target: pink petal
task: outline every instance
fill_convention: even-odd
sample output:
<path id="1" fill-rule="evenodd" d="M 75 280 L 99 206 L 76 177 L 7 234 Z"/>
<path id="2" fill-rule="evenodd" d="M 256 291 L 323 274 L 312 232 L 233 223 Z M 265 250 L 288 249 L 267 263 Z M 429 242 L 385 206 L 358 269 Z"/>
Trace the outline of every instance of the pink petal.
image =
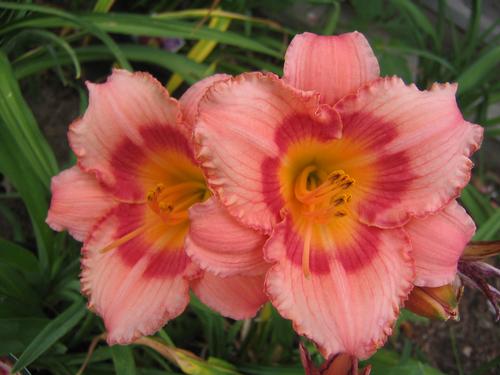
<path id="1" fill-rule="evenodd" d="M 202 278 L 192 281 L 192 287 L 194 292 L 202 302 L 222 315 L 233 319 L 240 320 L 254 317 L 257 312 L 263 304 L 267 301 L 267 297 L 264 292 L 264 275 L 254 276 L 234 276 L 223 278 L 217 276 L 209 272 L 205 272 Z"/>
<path id="2" fill-rule="evenodd" d="M 285 56 L 284 75 L 283 80 L 293 86 L 302 90 L 314 90 L 320 93 L 322 102 L 332 105 L 347 94 L 354 92 L 363 85 L 379 77 L 379 66 L 376 58 L 369 44 L 364 35 L 358 32 L 354 32 L 333 36 L 320 36 L 308 32 L 295 36 L 289 46 Z"/>
<path id="3" fill-rule="evenodd" d="M 456 201 L 453 201 L 437 213 L 424 218 L 411 220 L 405 227 L 412 243 L 412 256 L 415 261 L 416 274 L 415 285 L 430 287 L 438 287 L 453 281 L 456 274 L 458 261 L 466 245 L 472 237 L 475 231 L 475 225 L 471 218 Z"/>
<path id="4" fill-rule="evenodd" d="M 191 129 L 195 122 L 196 118 L 198 114 L 198 108 L 199 102 L 204 95 L 205 95 L 207 91 L 214 83 L 230 79 L 231 77 L 230 75 L 222 74 L 215 74 L 197 82 L 193 85 L 183 94 L 179 100 L 184 120 L 190 129 Z"/>
<path id="5" fill-rule="evenodd" d="M 81 277 L 82 291 L 89 296 L 89 307 L 102 317 L 108 334 L 107 339 L 109 344 L 128 344 L 140 336 L 153 334 L 169 320 L 181 314 L 189 301 L 189 277 L 194 276 L 194 270 L 175 235 L 181 235 L 181 230 L 169 231 L 169 227 L 160 223 L 156 226 L 152 224 L 148 230 L 116 248 L 102 252 L 108 245 L 144 224 L 148 224 L 148 208 L 143 205 L 132 205 L 122 204 L 110 213 L 96 228 L 91 234 L 83 249 L 82 272 Z"/>
<path id="6" fill-rule="evenodd" d="M 218 203 L 216 199 L 212 198 L 204 203 L 195 205 L 189 210 L 190 218 L 190 231 L 185 241 L 186 252 L 194 262 L 202 268 L 219 276 L 252 275 L 261 275 L 269 268 L 263 257 L 263 246 L 267 237 L 239 223 Z"/>
<path id="7" fill-rule="evenodd" d="M 68 230 L 73 237 L 79 241 L 83 241 L 91 229 L 102 216 L 113 207 L 116 203 L 110 194 L 100 186 L 95 177 L 90 174 L 82 172 L 76 165 L 53 177 L 51 184 L 52 198 L 50 207 L 46 221 L 51 228 L 57 231 Z"/>
<path id="8" fill-rule="evenodd" d="M 147 73 L 132 73 L 122 70 L 115 70 L 104 84 L 87 83 L 89 91 L 89 106 L 84 116 L 70 125 L 69 136 L 71 146 L 78 158 L 80 166 L 86 171 L 93 171 L 100 181 L 111 188 L 116 196 L 126 200 L 142 200 L 144 192 L 137 187 L 138 177 L 143 177 L 140 171 L 130 170 L 137 165 L 144 165 L 144 160 L 150 160 L 152 164 L 162 164 L 160 149 L 174 149 L 191 157 L 191 150 L 189 143 L 190 135 L 187 128 L 181 125 L 181 115 L 179 103 L 170 97 L 162 85 Z M 147 179 L 152 176 L 143 176 Z"/>
<path id="9" fill-rule="evenodd" d="M 405 223 L 413 216 L 419 217 L 437 211 L 457 196 L 470 179 L 470 172 L 473 165 L 469 157 L 478 147 L 482 139 L 483 128 L 467 122 L 463 119 L 455 100 L 456 85 L 434 85 L 430 91 L 419 91 L 414 85 L 406 86 L 402 80 L 394 77 L 381 79 L 360 90 L 357 95 L 346 97 L 336 105 L 343 121 L 343 137 L 336 152 L 340 155 L 344 155 L 346 160 L 338 165 L 356 180 L 352 195 L 354 207 L 364 223 L 385 227 L 397 226 Z"/>
<path id="10" fill-rule="evenodd" d="M 280 214 L 280 185 L 267 183 L 270 166 L 264 163 L 282 154 L 284 145 L 282 139 L 275 139 L 279 129 L 287 128 L 285 142 L 312 138 L 317 132 L 330 139 L 340 137 L 341 126 L 337 114 L 328 106 L 319 104 L 319 97 L 315 94 L 298 91 L 282 83 L 274 74 L 250 73 L 213 85 L 200 103 L 200 115 L 195 128 L 195 139 L 198 146 L 198 156 L 208 177 L 208 182 L 218 195 L 231 214 L 250 227 L 269 233 Z"/>
<path id="11" fill-rule="evenodd" d="M 325 358 L 343 352 L 363 359 L 368 357 L 385 342 L 387 336 L 391 334 L 393 324 L 399 312 L 399 307 L 411 290 L 414 272 L 412 260 L 409 255 L 410 245 L 407 237 L 401 229 L 385 230 L 366 226 L 347 216 L 341 219 L 343 224 L 338 227 L 340 231 L 326 232 L 322 235 L 331 237 L 322 246 L 312 247 L 309 260 L 311 273 L 308 278 L 304 276 L 302 265 L 302 256 L 304 241 L 288 217 L 278 225 L 265 248 L 266 256 L 269 260 L 277 262 L 268 272 L 266 280 L 266 291 L 272 303 L 285 318 L 291 319 L 297 332 L 308 337 L 318 344 Z M 341 229 L 348 227 L 348 232 Z"/>

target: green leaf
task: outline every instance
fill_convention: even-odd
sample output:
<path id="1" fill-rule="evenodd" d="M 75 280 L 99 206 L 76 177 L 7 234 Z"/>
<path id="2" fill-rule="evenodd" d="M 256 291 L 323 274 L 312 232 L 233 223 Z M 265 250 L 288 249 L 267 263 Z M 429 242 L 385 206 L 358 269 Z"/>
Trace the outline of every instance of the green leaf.
<path id="1" fill-rule="evenodd" d="M 106 32 L 127 35 L 158 37 L 175 37 L 193 40 L 213 40 L 220 43 L 236 46 L 242 49 L 263 53 L 278 58 L 283 58 L 282 53 L 255 40 L 230 31 L 222 31 L 215 29 L 211 29 L 205 26 L 199 26 L 195 23 L 181 21 L 165 20 L 157 19 L 151 16 L 135 14 L 119 13 L 107 13 L 105 14 L 94 13 L 79 15 L 78 20 L 93 25 Z M 60 17 L 40 17 L 36 18 L 28 18 L 14 22 L 6 26 L 0 30 L 0 35 L 12 32 L 19 29 L 24 29 L 28 27 L 43 28 L 74 27 L 75 21 Z M 5 6 L 5 3 L 0 2 L 0 7 Z"/>
<path id="2" fill-rule="evenodd" d="M 207 69 L 206 65 L 197 63 L 189 59 L 182 55 L 173 53 L 153 47 L 128 44 L 119 45 L 127 58 L 132 61 L 136 61 L 153 64 L 177 73 L 182 76 L 184 80 L 191 84 L 203 78 Z M 20 60 L 14 64 L 14 70 L 16 78 L 21 79 L 54 66 L 56 62 L 48 53 L 33 56 Z M 104 46 L 90 46 L 75 49 L 75 52 L 80 62 L 85 62 L 109 60 L 113 60 L 114 57 L 108 49 Z M 70 60 L 65 54 L 59 53 L 56 55 L 58 63 L 62 65 L 69 64 Z"/>
<path id="3" fill-rule="evenodd" d="M 111 348 L 115 372 L 118 375 L 136 375 L 136 368 L 132 348 L 128 346 L 113 345 Z"/>
<path id="4" fill-rule="evenodd" d="M 214 356 L 223 357 L 225 353 L 226 340 L 224 326 L 224 319 L 218 314 L 213 311 L 198 300 L 194 294 L 191 295 L 190 307 L 201 321 L 204 329 L 204 333 L 208 344 L 209 353 Z"/>
<path id="5" fill-rule="evenodd" d="M 45 39 L 58 45 L 67 53 L 72 62 L 74 66 L 75 72 L 75 79 L 80 78 L 81 74 L 81 67 L 77 57 L 72 47 L 62 38 L 52 33 L 45 30 L 30 29 L 22 31 L 10 39 L 8 43 L 4 46 L 4 50 L 9 51 L 12 46 L 16 43 L 18 39 L 26 38 L 26 36 L 34 35 L 40 38 Z"/>
<path id="6" fill-rule="evenodd" d="M 480 227 L 487 221 L 490 216 L 494 214 L 495 210 L 491 205 L 488 198 L 487 198 L 476 189 L 473 185 L 469 184 L 463 190 L 460 198 L 463 204 L 467 210 L 473 218 L 476 224 Z"/>
<path id="7" fill-rule="evenodd" d="M 238 369 L 244 373 L 250 375 L 304 375 L 304 369 L 300 366 L 266 366 L 251 364 L 242 365 L 238 366 Z"/>
<path id="8" fill-rule="evenodd" d="M 40 302 L 40 298 L 33 286 L 29 283 L 24 275 L 15 269 L 11 268 L 6 264 L 0 263 L 0 294 L 6 295 L 14 298 L 32 308 L 35 310 L 39 310 Z"/>
<path id="9" fill-rule="evenodd" d="M 4 53 L 0 51 L 0 76 L 2 76 L 0 87 L 0 118 L 3 120 L 0 129 L 2 132 L 8 132 L 14 140 L 20 152 L 29 157 L 33 172 L 39 177 L 41 182 L 48 188 L 50 179 L 58 170 L 56 161 L 53 153 L 38 127 L 35 118 L 23 98 L 17 82 L 14 77 L 9 61 Z"/>
<path id="10" fill-rule="evenodd" d="M 323 34 L 326 35 L 333 35 L 337 27 L 338 22 L 340 17 L 341 10 L 341 6 L 339 2 L 335 1 L 334 1 L 332 5 L 332 9 L 329 15 L 328 16 L 327 21 L 323 29 Z"/>
<path id="11" fill-rule="evenodd" d="M 97 1 L 94 7 L 94 12 L 102 13 L 106 13 L 110 10 L 113 5 L 115 1 L 116 0 L 97 0 Z"/>
<path id="12" fill-rule="evenodd" d="M 34 254 L 30 251 L 14 243 L 1 238 L 0 239 L 0 264 L 4 264 L 11 267 L 16 268 L 21 271 L 26 272 L 34 272 L 38 271 L 38 264 L 37 259 Z"/>
<path id="13" fill-rule="evenodd" d="M 400 357 L 398 353 L 385 349 L 380 349 L 368 360 L 363 364 L 371 364 L 372 368 L 371 375 L 399 375 L 403 374 L 408 375 L 445 375 L 437 369 L 436 369 L 417 360 L 410 358 L 403 360 Z"/>
<path id="14" fill-rule="evenodd" d="M 51 260 L 51 254 L 53 235 L 45 221 L 48 208 L 48 192 L 51 178 L 58 170 L 54 154 L 41 132 L 31 111 L 21 94 L 19 86 L 14 76 L 9 62 L 4 54 L 0 51 L 0 107 L 0 163 L 0 173 L 8 177 L 21 196 L 29 212 L 37 242 L 37 246 L 40 264 L 42 269 L 47 271 Z"/>
<path id="15" fill-rule="evenodd" d="M 12 236 L 12 240 L 19 243 L 23 243 L 26 242 L 26 237 L 24 232 L 24 228 L 22 227 L 22 223 L 19 217 L 17 210 L 15 211 L 1 200 L 2 198 L 6 198 L 10 195 L 15 195 L 19 197 L 21 196 L 16 193 L 10 193 L 6 194 L 0 194 L 0 216 L 4 218 L 6 222 L 8 227 L 10 227 L 10 232 Z"/>
<path id="16" fill-rule="evenodd" d="M 3 8 L 16 10 L 29 11 L 56 16 L 58 18 L 67 22 L 72 26 L 79 26 L 86 30 L 98 38 L 106 45 L 116 58 L 119 64 L 124 68 L 128 70 L 133 70 L 120 49 L 111 37 L 107 34 L 97 25 L 81 17 L 76 16 L 70 13 L 54 8 L 45 6 L 30 4 L 20 4 L 0 2 L 0 8 Z"/>
<path id="17" fill-rule="evenodd" d="M 14 353 L 21 352 L 33 339 L 37 334 L 50 321 L 45 318 L 17 318 L 0 319 L 0 355 L 4 355 L 10 353 Z"/>
<path id="18" fill-rule="evenodd" d="M 494 240 L 498 239 L 498 235 L 500 230 L 500 210 L 498 207 L 494 213 L 477 231 L 473 239 L 480 241 L 487 241 Z"/>
<path id="19" fill-rule="evenodd" d="M 400 77 L 407 83 L 412 82 L 412 77 L 410 69 L 407 61 L 403 56 L 390 54 L 388 53 L 383 53 L 379 58 L 379 63 L 381 72 L 379 73 L 383 76 L 387 76 L 396 75 Z"/>
<path id="20" fill-rule="evenodd" d="M 457 80 L 458 84 L 458 89 L 457 94 L 461 95 L 475 88 L 483 82 L 493 70 L 497 66 L 500 64 L 500 46 L 496 46 L 480 57 L 475 60 L 465 71 L 461 73 Z"/>
<path id="21" fill-rule="evenodd" d="M 452 72 L 456 72 L 456 70 L 452 64 L 448 61 L 442 57 L 432 53 L 426 50 L 405 46 L 395 45 L 388 45 L 384 44 L 382 45 L 374 44 L 374 49 L 384 53 L 385 52 L 393 54 L 399 57 L 401 54 L 408 55 L 412 55 L 416 56 L 432 61 L 436 62 Z"/>
<path id="22" fill-rule="evenodd" d="M 392 3 L 402 11 L 407 14 L 413 20 L 420 30 L 421 30 L 431 37 L 433 41 L 436 46 L 438 45 L 438 39 L 437 35 L 436 30 L 427 17 L 420 9 L 416 4 L 409 0 L 391 0 Z"/>
<path id="23" fill-rule="evenodd" d="M 464 45 L 459 56 L 463 60 L 468 60 L 474 52 L 477 46 L 480 41 L 479 33 L 480 29 L 480 25 L 482 14 L 482 0 L 474 0 L 471 8 L 472 8 L 468 27 L 466 32 Z"/>
<path id="24" fill-rule="evenodd" d="M 85 314 L 86 310 L 84 300 L 79 300 L 74 303 L 67 309 L 44 327 L 24 351 L 11 371 L 14 372 L 18 371 L 22 368 L 27 366 L 37 359 L 42 354 L 55 344 L 58 340 L 70 331 L 82 318 Z"/>

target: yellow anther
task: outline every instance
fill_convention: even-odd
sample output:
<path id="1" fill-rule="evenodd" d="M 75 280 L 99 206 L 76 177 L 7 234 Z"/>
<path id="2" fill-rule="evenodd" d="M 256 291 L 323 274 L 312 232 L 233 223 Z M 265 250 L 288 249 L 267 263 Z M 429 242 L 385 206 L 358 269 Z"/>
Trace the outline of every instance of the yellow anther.
<path id="1" fill-rule="evenodd" d="M 163 182 L 157 184 L 148 192 L 146 196 L 149 207 L 154 212 L 166 223 L 170 225 L 176 225 L 188 219 L 187 210 L 192 204 L 205 200 L 210 194 L 203 181 L 188 181 L 166 186 Z"/>

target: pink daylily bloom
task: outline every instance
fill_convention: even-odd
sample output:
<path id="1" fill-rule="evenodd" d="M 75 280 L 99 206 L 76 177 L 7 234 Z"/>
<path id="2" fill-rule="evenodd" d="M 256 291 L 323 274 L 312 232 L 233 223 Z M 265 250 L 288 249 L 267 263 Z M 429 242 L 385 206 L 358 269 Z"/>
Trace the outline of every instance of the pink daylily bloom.
<path id="1" fill-rule="evenodd" d="M 422 286 L 438 286 L 452 281 L 456 271 L 458 258 L 475 229 L 472 221 L 454 200 L 469 180 L 472 163 L 468 157 L 480 146 L 483 129 L 463 119 L 455 100 L 456 84 L 436 84 L 428 91 L 421 91 L 413 85 L 406 86 L 400 78 L 380 78 L 377 60 L 363 35 L 356 32 L 328 38 L 307 33 L 295 37 L 287 51 L 283 80 L 272 74 L 248 73 L 214 84 L 200 102 L 198 120 L 194 128 L 198 158 L 208 178 L 208 182 L 230 214 L 249 227 L 271 235 L 264 248 L 266 259 L 274 263 L 266 277 L 266 290 L 273 304 L 283 316 L 292 320 L 296 330 L 316 342 L 326 358 L 341 352 L 363 359 L 369 356 L 384 343 L 404 301 L 415 284 Z"/>
<path id="2" fill-rule="evenodd" d="M 190 285 L 203 302 L 225 315 L 237 319 L 252 317 L 267 298 L 263 291 L 264 275 L 267 269 L 261 253 L 265 236 L 247 228 L 235 221 L 213 197 L 193 156 L 191 129 L 195 109 L 201 97 L 213 82 L 227 80 L 228 76 L 218 75 L 197 83 L 178 101 L 170 97 L 161 84 L 148 74 L 115 70 L 104 84 L 88 84 L 90 94 L 89 106 L 84 116 L 71 125 L 69 135 L 71 145 L 78 158 L 78 164 L 54 177 L 52 183 L 52 200 L 47 222 L 55 230 L 67 229 L 77 240 L 84 241 L 81 279 L 82 291 L 89 296 L 89 306 L 104 319 L 109 344 L 128 343 L 141 336 L 153 333 L 184 310 L 188 302 Z M 231 259 L 240 254 L 247 262 L 237 273 L 203 272 L 187 257 L 185 238 L 190 237 L 189 244 L 203 251 L 207 248 L 217 253 L 217 246 Z M 243 283 L 246 293 L 235 293 L 235 287 Z"/>

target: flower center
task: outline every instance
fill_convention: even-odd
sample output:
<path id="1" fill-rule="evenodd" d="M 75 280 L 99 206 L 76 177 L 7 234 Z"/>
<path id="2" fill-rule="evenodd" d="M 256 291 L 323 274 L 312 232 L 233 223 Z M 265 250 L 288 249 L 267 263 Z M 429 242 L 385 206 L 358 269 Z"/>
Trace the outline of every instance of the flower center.
<path id="1" fill-rule="evenodd" d="M 296 179 L 294 187 L 294 195 L 300 206 L 300 216 L 305 219 L 304 240 L 304 246 L 302 256 L 302 268 L 305 276 L 309 278 L 310 272 L 310 254 L 313 229 L 315 225 L 323 225 L 335 218 L 341 218 L 346 216 L 350 212 L 348 204 L 351 200 L 351 194 L 348 192 L 355 182 L 353 178 L 348 175 L 342 170 L 335 170 L 327 174 L 314 165 L 309 165 L 303 169 Z"/>
<path id="2" fill-rule="evenodd" d="M 203 181 L 195 180 L 181 182 L 176 184 L 166 185 L 162 183 L 158 183 L 154 188 L 149 190 L 146 195 L 146 199 L 142 204 L 146 203 L 153 212 L 160 218 L 163 223 L 170 227 L 173 227 L 180 224 L 186 224 L 189 220 L 188 209 L 195 203 L 205 201 L 210 196 L 210 192 Z M 153 222 L 147 221 L 142 225 L 104 247 L 99 251 L 106 252 L 116 248 L 142 234 L 151 228 L 154 228 L 158 221 L 153 219 Z"/>
<path id="3" fill-rule="evenodd" d="M 154 212 L 168 225 L 176 225 L 188 220 L 188 209 L 195 203 L 203 201 L 208 197 L 209 192 L 203 182 L 199 181 L 188 181 L 166 187 L 163 183 L 159 183 L 147 193 L 147 202 L 150 209 Z"/>

